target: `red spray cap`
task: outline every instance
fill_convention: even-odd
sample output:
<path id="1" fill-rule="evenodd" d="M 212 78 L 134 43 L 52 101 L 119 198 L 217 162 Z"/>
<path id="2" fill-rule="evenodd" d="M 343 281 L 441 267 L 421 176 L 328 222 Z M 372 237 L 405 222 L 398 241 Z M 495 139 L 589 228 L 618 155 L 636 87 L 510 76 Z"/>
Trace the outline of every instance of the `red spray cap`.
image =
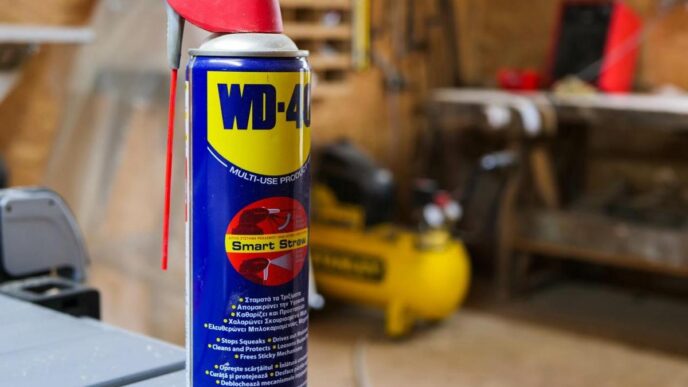
<path id="1" fill-rule="evenodd" d="M 282 19 L 278 0 L 168 0 L 171 7 L 187 21 L 207 31 L 218 33 L 235 33 L 242 32 L 265 33 L 281 33 L 283 29 Z"/>

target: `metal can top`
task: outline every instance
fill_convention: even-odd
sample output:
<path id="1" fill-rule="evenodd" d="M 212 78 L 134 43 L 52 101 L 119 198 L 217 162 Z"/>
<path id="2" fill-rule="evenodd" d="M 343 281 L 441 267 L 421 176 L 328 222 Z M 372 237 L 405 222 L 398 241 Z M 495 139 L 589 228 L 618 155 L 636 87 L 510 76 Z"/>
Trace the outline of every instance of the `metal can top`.
<path id="1" fill-rule="evenodd" d="M 310 54 L 304 50 L 299 50 L 295 43 L 288 37 L 282 34 L 266 33 L 234 33 L 232 34 L 214 34 L 198 48 L 189 50 L 190 56 L 237 57 L 274 57 L 283 58 L 306 57 Z"/>

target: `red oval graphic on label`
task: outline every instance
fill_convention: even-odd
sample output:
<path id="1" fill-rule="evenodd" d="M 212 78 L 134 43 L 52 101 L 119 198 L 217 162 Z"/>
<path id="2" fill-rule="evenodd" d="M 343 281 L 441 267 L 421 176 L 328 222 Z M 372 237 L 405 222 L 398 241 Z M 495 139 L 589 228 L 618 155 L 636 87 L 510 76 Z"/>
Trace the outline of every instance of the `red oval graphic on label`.
<path id="1" fill-rule="evenodd" d="M 229 224 L 225 237 L 225 245 L 228 258 L 235 270 L 245 278 L 257 284 L 268 286 L 275 286 L 282 285 L 291 281 L 301 272 L 305 263 L 308 251 L 308 216 L 303 206 L 296 200 L 286 197 L 274 197 L 255 202 L 239 211 Z"/>

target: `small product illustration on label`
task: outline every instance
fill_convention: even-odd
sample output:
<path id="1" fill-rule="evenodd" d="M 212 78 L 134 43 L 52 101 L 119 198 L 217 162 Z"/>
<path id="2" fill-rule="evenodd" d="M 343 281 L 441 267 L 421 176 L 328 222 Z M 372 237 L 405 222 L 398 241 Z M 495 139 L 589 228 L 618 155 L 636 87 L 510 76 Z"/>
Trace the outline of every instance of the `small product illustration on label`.
<path id="1" fill-rule="evenodd" d="M 225 236 L 225 245 L 228 258 L 236 271 L 251 282 L 266 286 L 278 286 L 292 281 L 301 271 L 305 263 L 308 251 L 308 216 L 303 206 L 296 200 L 286 197 L 274 197 L 255 202 L 240 210 L 230 223 Z"/>

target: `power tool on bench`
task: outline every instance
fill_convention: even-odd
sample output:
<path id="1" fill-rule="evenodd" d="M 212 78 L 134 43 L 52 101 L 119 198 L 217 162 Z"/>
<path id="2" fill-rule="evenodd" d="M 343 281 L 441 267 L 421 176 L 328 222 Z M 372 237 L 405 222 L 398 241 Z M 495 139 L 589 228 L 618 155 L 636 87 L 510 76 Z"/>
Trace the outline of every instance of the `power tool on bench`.
<path id="1" fill-rule="evenodd" d="M 451 237 L 450 228 L 460 217 L 460 206 L 445 193 L 435 188 L 431 182 L 425 181 L 416 189 L 417 225 L 415 230 L 397 226 L 393 222 L 395 187 L 391 173 L 377 166 L 366 156 L 348 142 L 339 142 L 324 149 L 316 158 L 315 183 L 313 189 L 313 219 L 311 231 L 311 256 L 318 290 L 327 298 L 333 298 L 383 309 L 386 314 L 386 334 L 395 338 L 409 333 L 417 320 L 438 321 L 450 316 L 464 300 L 469 284 L 470 270 L 468 256 L 462 243 Z"/>
<path id="2" fill-rule="evenodd" d="M 72 212 L 62 198 L 56 192 L 43 188 L 11 188 L 0 190 L 0 293 L 78 317 L 100 318 L 100 298 L 97 290 L 84 285 L 88 258 L 81 233 Z"/>

